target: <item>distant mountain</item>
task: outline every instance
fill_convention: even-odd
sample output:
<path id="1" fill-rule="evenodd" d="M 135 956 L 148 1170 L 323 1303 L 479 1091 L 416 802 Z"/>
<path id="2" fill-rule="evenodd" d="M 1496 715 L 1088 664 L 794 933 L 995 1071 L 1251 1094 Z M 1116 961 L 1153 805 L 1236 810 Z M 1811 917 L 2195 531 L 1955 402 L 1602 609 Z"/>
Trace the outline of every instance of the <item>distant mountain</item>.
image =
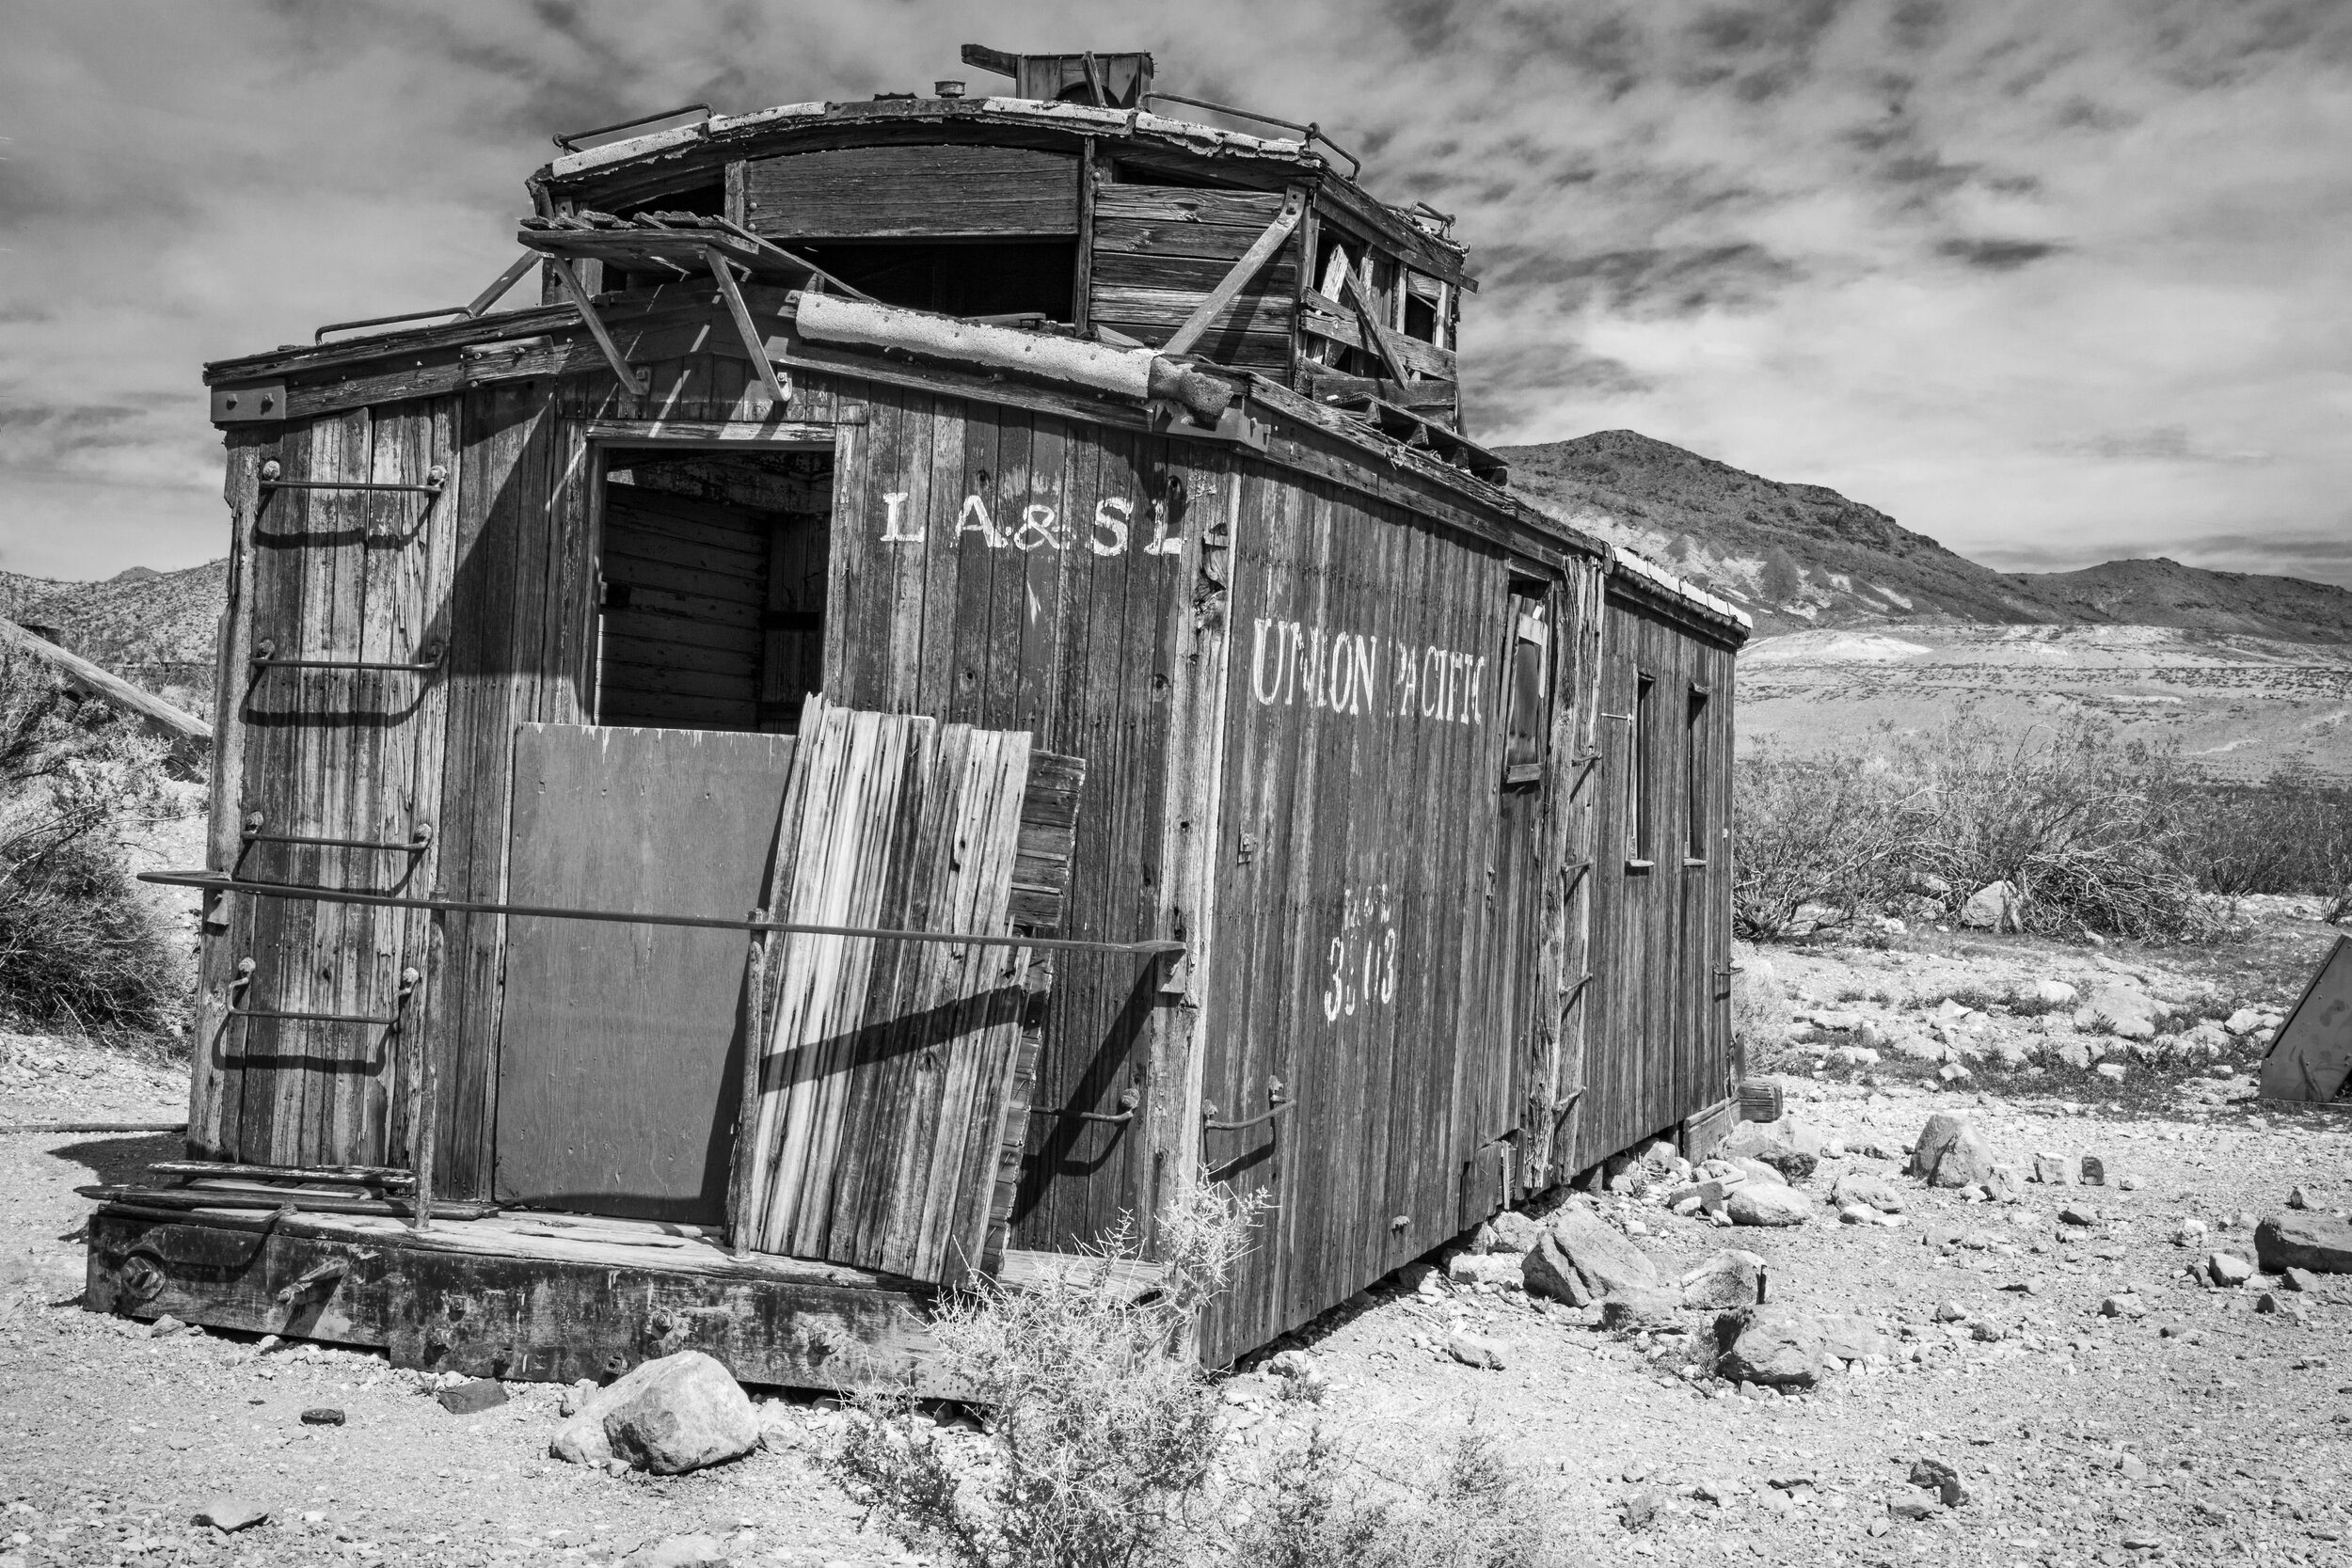
<path id="1" fill-rule="evenodd" d="M 102 582 L 61 581 L 0 572 L 0 616 L 51 634 L 65 646 L 203 718 L 210 714 L 217 626 L 225 600 L 226 560 L 170 573 L 135 567 Z"/>
<path id="2" fill-rule="evenodd" d="M 2294 578 L 2215 572 L 2163 560 L 2112 562 L 2075 572 L 2004 574 L 1979 564 L 1831 489 L 1764 479 L 1631 431 L 1617 430 L 1541 445 L 1498 449 L 1512 466 L 1513 486 L 1536 506 L 1660 562 L 1749 611 L 1759 634 L 1908 625 L 2137 625 L 2309 642 L 2352 642 L 2352 591 Z"/>

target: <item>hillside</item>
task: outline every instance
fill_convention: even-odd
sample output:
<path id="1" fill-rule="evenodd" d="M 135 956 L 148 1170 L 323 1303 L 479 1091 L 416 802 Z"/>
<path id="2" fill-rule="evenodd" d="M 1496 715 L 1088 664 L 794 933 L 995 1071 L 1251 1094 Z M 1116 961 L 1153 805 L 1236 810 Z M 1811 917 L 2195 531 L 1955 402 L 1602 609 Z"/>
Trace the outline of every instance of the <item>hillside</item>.
<path id="1" fill-rule="evenodd" d="M 2069 573 L 2004 574 L 1972 562 L 1878 511 L 1823 487 L 1766 479 L 1622 429 L 1544 445 L 1497 449 L 1512 465 L 1513 487 L 1542 509 L 1657 560 L 1750 611 L 1759 634 L 1907 625 L 1985 626 L 2134 625 L 2304 642 L 2352 642 L 2352 591 L 2292 578 L 2208 571 L 2164 560 L 2113 562 Z"/>
<path id="2" fill-rule="evenodd" d="M 103 582 L 78 582 L 33 578 L 0 571 L 0 616 L 54 635 L 64 645 L 199 716 L 210 716 L 216 629 L 225 596 L 226 561 L 219 561 L 168 574 L 136 566 Z"/>

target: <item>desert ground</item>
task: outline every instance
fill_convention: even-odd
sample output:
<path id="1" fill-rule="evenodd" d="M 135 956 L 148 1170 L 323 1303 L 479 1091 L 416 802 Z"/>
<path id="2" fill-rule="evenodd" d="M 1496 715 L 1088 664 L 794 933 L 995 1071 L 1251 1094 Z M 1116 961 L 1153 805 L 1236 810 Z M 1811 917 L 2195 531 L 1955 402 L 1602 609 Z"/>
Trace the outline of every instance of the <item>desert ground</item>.
<path id="1" fill-rule="evenodd" d="M 1643 1252 L 1668 1284 L 1728 1247 L 1761 1259 L 1769 1302 L 1844 1317 L 1876 1347 L 1803 1390 L 1718 1377 L 1711 1310 L 1672 1311 L 1612 1330 L 1599 1309 L 1530 1296 L 1507 1243 L 1534 1227 L 1513 1221 L 1386 1280 L 1265 1352 L 1302 1347 L 1324 1389 L 1311 1401 L 1251 1360 L 1224 1386 L 1233 1445 L 1290 1442 L 1319 1422 L 1377 1473 L 1406 1479 L 1447 1433 L 1475 1423 L 1527 1472 L 1556 1540 L 1587 1563 L 2316 1563 L 2352 1561 L 2352 1275 L 2210 1284 L 2213 1252 L 2253 1256 L 2252 1224 L 2294 1202 L 2328 1212 L 2352 1207 L 2352 1114 L 2254 1100 L 2262 1035 L 2337 934 L 2304 902 L 2262 900 L 2239 942 L 2206 948 L 2106 950 L 1927 930 L 1742 952 L 1786 996 L 1788 1040 L 1750 1061 L 1785 1085 L 1787 1117 L 1763 1133 L 1818 1151 L 1804 1225 L 1728 1227 L 1691 1212 L 1679 1172 L 1631 1162 L 1593 1192 L 1550 1194 L 1534 1212 L 1581 1205 Z M 741 1461 L 675 1479 L 577 1468 L 547 1456 L 564 1390 L 516 1383 L 495 1409 L 457 1417 L 378 1354 L 97 1317 L 80 1309 L 82 1184 L 121 1179 L 178 1151 L 176 1137 L 36 1132 L 0 1133 L 0 1450 L 8 1455 L 0 1565 L 605 1561 L 882 1564 L 919 1560 L 861 1520 L 814 1462 L 848 1417 L 811 1394 L 759 1390 L 764 1446 Z M 173 1120 L 183 1106 L 181 1069 L 75 1040 L 0 1036 L 0 1123 Z M 1911 1146 L 1935 1112 L 1966 1117 L 2002 1163 L 2030 1172 L 2036 1154 L 2099 1159 L 2103 1184 L 2025 1182 L 2008 1202 L 1931 1186 L 1904 1171 Z M 2028 998 L 2047 980 L 2115 1007 L 2137 993 L 2156 1028 L 2142 1040 Z M 1875 1176 L 1901 1211 L 1873 1223 L 1840 1223 L 1832 1188 Z M 1922 1460 L 1950 1467 L 1965 1498 L 1948 1508 L 1910 1480 Z M 216 1497 L 268 1514 L 234 1534 L 193 1521 Z M 1454 1352 L 1475 1341 L 1502 1365 L 1470 1366 Z M 305 1424 L 317 1407 L 341 1410 L 342 1425 Z"/>

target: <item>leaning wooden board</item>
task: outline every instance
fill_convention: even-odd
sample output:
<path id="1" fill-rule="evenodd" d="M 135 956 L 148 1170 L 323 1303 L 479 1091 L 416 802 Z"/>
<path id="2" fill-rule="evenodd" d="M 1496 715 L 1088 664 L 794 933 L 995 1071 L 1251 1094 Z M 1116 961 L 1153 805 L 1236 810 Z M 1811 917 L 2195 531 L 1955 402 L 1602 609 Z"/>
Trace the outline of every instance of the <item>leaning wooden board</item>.
<path id="1" fill-rule="evenodd" d="M 764 967 L 762 1043 L 739 1134 L 734 1231 L 742 1246 L 942 1281 L 985 1265 L 1005 1213 L 1005 1150 L 1021 1140 L 1014 1105 L 1032 1061 L 1047 968 L 1022 948 L 792 934 L 780 937 Z M 779 919 L 848 927 L 1010 936 L 1017 912 L 1027 929 L 1058 922 L 1058 909 L 1037 906 L 1041 894 L 1057 905 L 1074 813 L 1076 768 L 1065 758 L 1041 770 L 1033 793 L 1028 735 L 839 707 L 810 698 L 775 847 L 772 907 Z M 1023 832 L 1032 794 L 1057 820 Z"/>

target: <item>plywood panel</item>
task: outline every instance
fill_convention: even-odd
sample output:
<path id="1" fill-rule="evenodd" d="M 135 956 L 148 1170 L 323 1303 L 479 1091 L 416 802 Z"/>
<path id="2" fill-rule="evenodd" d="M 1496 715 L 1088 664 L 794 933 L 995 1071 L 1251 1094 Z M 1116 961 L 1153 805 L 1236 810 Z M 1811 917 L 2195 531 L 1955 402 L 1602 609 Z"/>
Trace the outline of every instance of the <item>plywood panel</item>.
<path id="1" fill-rule="evenodd" d="M 499 1078 L 496 1193 L 501 1201 L 693 1223 L 722 1224 L 739 1088 L 747 937 L 731 931 L 520 918 L 510 921 Z M 795 743 L 786 736 L 529 723 L 516 733 L 509 900 L 516 903 L 741 918 L 760 900 Z"/>

